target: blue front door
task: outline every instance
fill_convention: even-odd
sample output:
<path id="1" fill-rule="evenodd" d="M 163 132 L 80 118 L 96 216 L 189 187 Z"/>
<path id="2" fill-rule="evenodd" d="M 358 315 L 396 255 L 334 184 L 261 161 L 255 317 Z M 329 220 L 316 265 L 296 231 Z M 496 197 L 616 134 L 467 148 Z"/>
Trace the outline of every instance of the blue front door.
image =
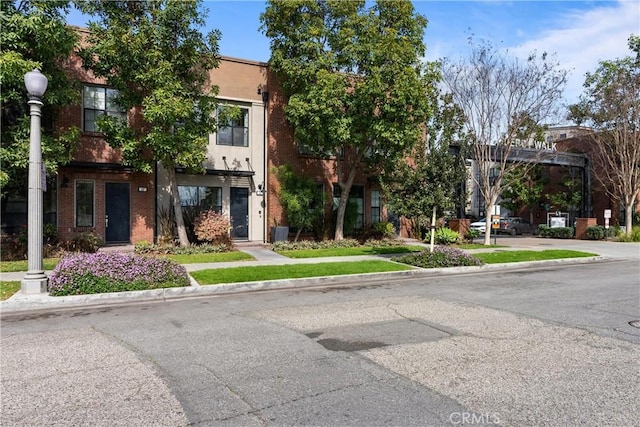
<path id="1" fill-rule="evenodd" d="M 248 202 L 249 192 L 248 188 L 244 188 L 232 187 L 230 190 L 230 214 L 232 218 L 232 230 L 231 237 L 234 239 L 248 239 Z"/>
<path id="2" fill-rule="evenodd" d="M 129 183 L 105 183 L 105 243 L 126 243 L 130 242 L 130 190 Z"/>

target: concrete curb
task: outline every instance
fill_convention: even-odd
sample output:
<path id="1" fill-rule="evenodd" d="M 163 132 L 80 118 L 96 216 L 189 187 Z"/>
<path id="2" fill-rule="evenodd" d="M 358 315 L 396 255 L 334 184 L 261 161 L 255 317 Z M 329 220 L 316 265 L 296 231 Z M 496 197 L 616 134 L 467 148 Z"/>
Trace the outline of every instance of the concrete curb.
<path id="1" fill-rule="evenodd" d="M 191 286 L 187 287 L 100 294 L 52 297 L 47 294 L 41 295 L 25 295 L 18 293 L 9 299 L 0 303 L 0 315 L 22 312 L 74 308 L 108 306 L 106 305 L 169 301 L 188 298 L 230 294 L 243 292 L 277 290 L 344 285 L 357 285 L 385 280 L 395 280 L 436 277 L 447 275 L 466 274 L 480 274 L 485 272 L 521 270 L 560 265 L 580 264 L 607 261 L 612 259 L 597 255 L 596 257 L 576 258 L 501 264 L 491 264 L 480 266 L 425 269 L 417 268 L 408 271 L 348 275 L 252 282 L 211 285 L 200 285 L 190 276 Z"/>

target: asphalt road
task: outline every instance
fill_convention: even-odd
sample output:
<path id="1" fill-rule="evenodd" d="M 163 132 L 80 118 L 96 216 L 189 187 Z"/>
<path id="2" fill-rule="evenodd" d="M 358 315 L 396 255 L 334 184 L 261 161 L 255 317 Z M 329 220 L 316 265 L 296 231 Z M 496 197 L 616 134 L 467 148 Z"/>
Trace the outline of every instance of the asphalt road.
<path id="1" fill-rule="evenodd" d="M 372 425 L 639 425 L 640 365 L 640 329 L 631 325 L 640 318 L 640 270 L 637 259 L 633 257 L 584 265 L 544 267 L 535 270 L 447 276 L 373 283 L 251 293 L 107 307 L 3 315 L 1 327 L 2 425 Z"/>

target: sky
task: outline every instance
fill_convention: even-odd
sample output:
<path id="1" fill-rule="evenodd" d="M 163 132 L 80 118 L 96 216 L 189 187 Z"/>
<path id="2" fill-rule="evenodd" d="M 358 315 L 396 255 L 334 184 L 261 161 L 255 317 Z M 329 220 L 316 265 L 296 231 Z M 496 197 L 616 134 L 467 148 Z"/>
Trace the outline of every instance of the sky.
<path id="1" fill-rule="evenodd" d="M 427 48 L 425 60 L 434 60 L 445 58 L 457 59 L 469 53 L 468 38 L 491 41 L 495 45 L 503 47 L 515 56 L 525 58 L 533 51 L 555 54 L 560 67 L 570 72 L 564 96 L 565 103 L 576 103 L 580 94 L 586 72 L 595 71 L 599 61 L 619 58 L 630 55 L 626 42 L 630 34 L 640 35 L 640 2 L 636 0 L 604 1 L 525 1 L 515 0 L 455 1 L 435 0 L 431 1 L 413 1 L 416 11 L 429 19 L 424 38 Z M 219 46 L 221 55 L 266 62 L 270 58 L 269 41 L 260 30 L 260 14 L 265 10 L 265 2 L 244 0 L 203 1 L 204 6 L 209 12 L 203 32 L 218 28 L 222 34 Z M 86 18 L 73 13 L 68 19 L 70 24 L 86 26 Z"/>

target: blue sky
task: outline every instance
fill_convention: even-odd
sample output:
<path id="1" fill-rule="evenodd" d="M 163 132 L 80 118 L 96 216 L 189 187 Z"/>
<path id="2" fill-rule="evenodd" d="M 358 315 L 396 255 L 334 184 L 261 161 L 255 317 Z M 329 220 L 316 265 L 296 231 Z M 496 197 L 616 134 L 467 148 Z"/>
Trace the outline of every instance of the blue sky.
<path id="1" fill-rule="evenodd" d="M 596 69 L 599 60 L 618 58 L 629 54 L 626 42 L 630 34 L 640 34 L 640 3 L 636 0 L 610 1 L 504 1 L 500 0 L 474 1 L 413 1 L 417 11 L 429 20 L 424 38 L 427 48 L 426 60 L 435 60 L 443 57 L 456 58 L 469 52 L 467 39 L 471 34 L 476 40 L 485 39 L 508 49 L 514 56 L 525 57 L 532 51 L 555 53 L 561 67 L 570 71 L 565 97 L 566 102 L 575 102 L 581 92 L 585 73 Z M 259 31 L 259 16 L 266 6 L 264 1 L 240 1 L 204 1 L 204 7 L 210 10 L 205 31 L 216 28 L 223 32 L 219 50 L 222 55 L 267 62 L 270 56 L 268 39 Z M 71 15 L 68 23 L 83 26 L 87 23 L 81 16 Z"/>

